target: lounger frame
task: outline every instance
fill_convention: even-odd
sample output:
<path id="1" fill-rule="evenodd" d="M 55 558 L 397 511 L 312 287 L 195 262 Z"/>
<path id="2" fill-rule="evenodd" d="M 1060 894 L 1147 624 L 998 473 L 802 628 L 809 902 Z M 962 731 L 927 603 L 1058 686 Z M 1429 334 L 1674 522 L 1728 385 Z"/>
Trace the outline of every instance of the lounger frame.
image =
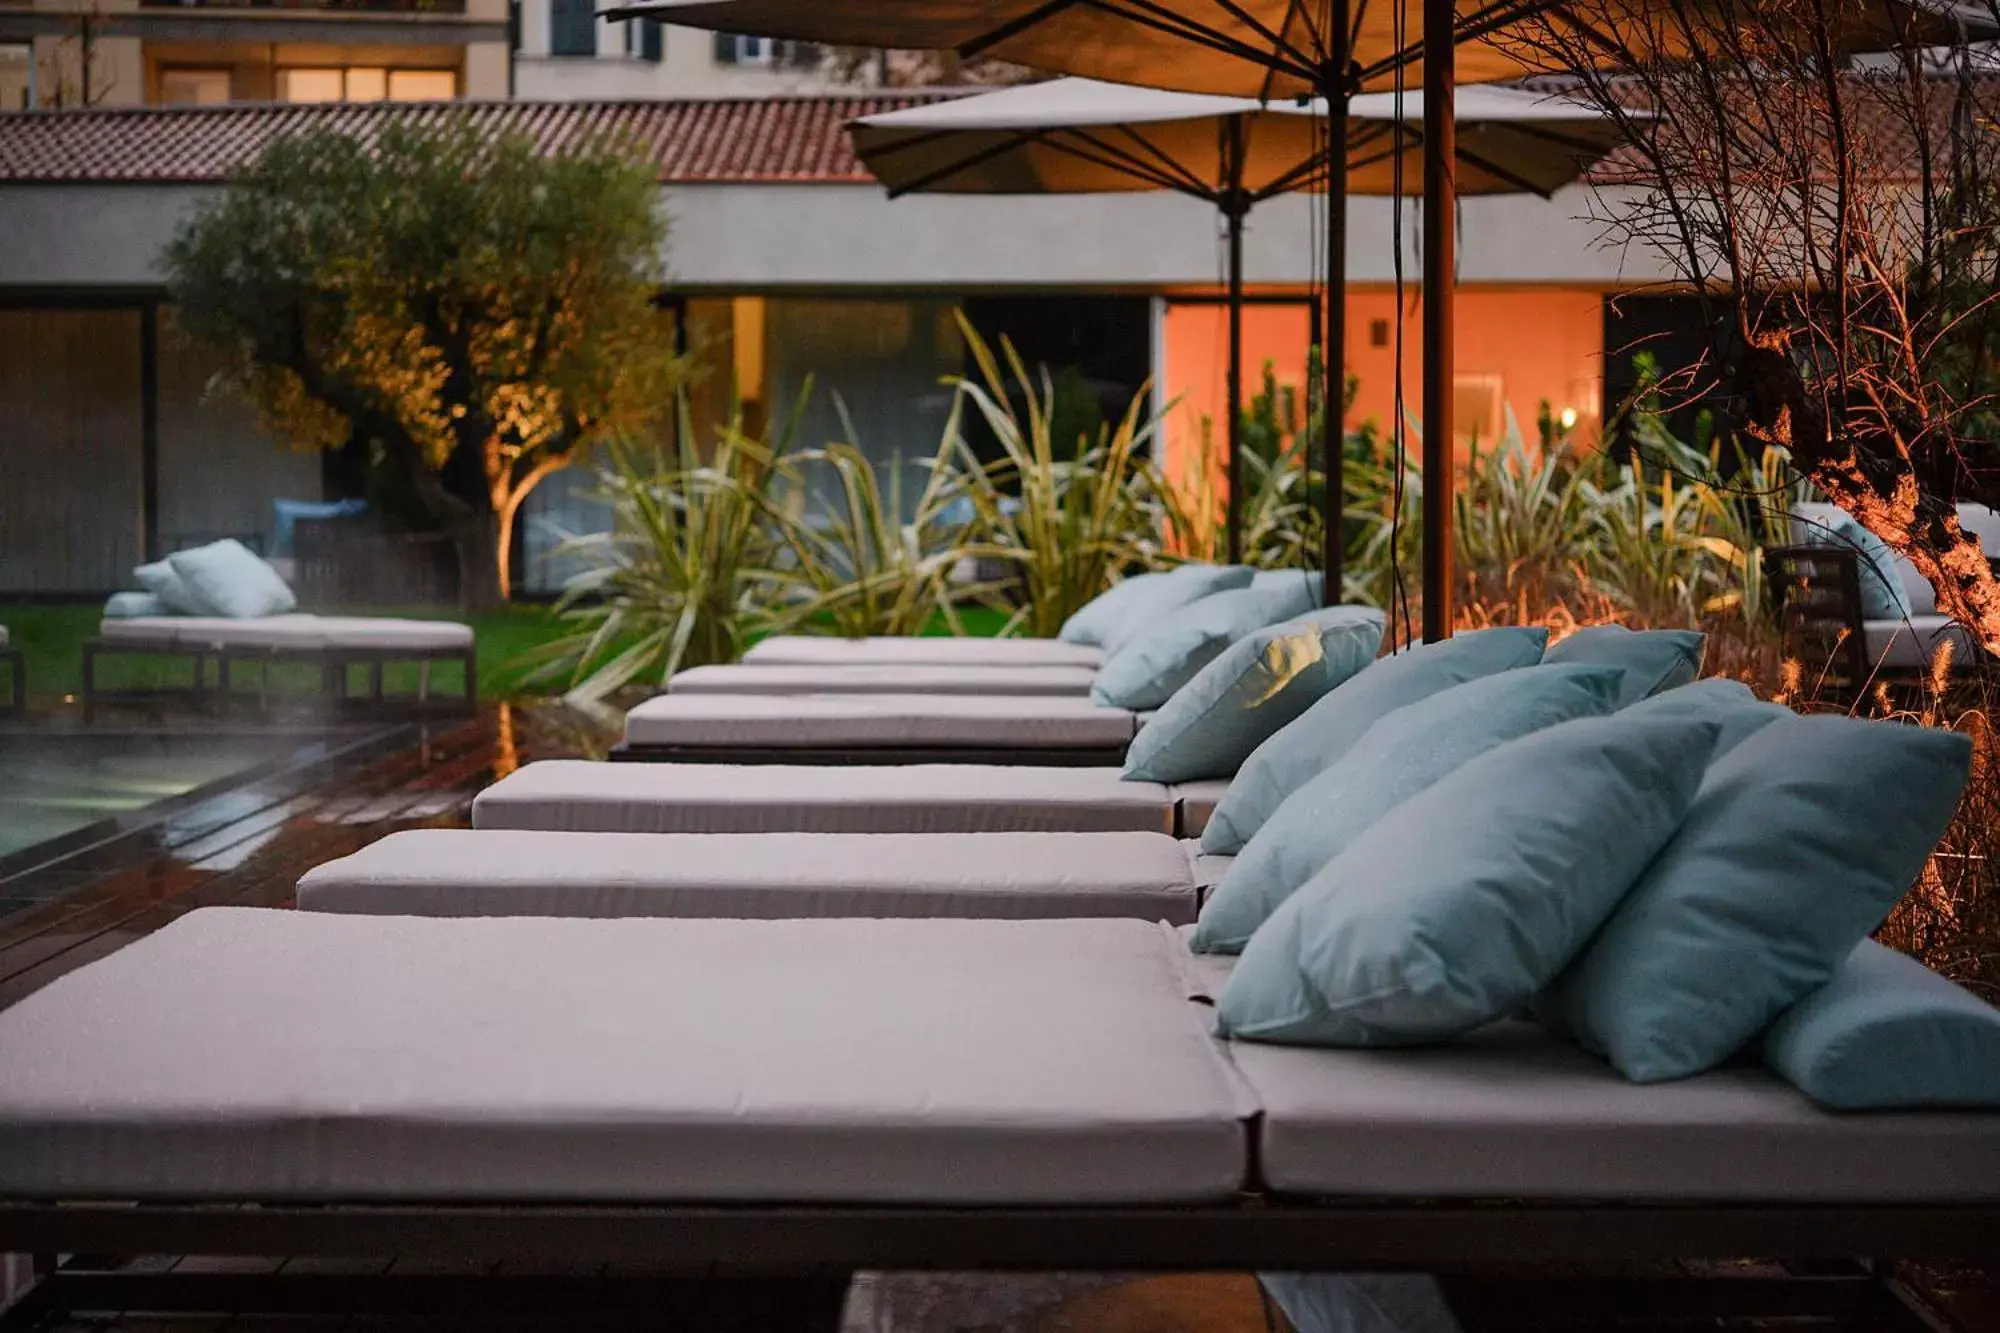
<path id="1" fill-rule="evenodd" d="M 638 745 L 623 740 L 609 751 L 609 759 L 620 762 L 657 762 L 744 765 L 909 765 L 942 763 L 1014 766 L 1089 767 L 1122 767 L 1126 757 L 1126 746 L 1090 746 L 1022 747 L 891 745 L 867 746 L 840 745 L 814 746 Z"/>
<path id="2" fill-rule="evenodd" d="M 45 1278 L 20 1309 L 39 1319 L 51 1308 L 215 1309 L 225 1288 L 232 1309 L 360 1309 L 367 1282 L 306 1276 L 63 1275 L 58 1254 L 182 1254 L 348 1258 L 375 1256 L 485 1263 L 638 1265 L 653 1273 L 728 1274 L 737 1290 L 711 1293 L 702 1308 L 722 1321 L 684 1325 L 737 1328 L 735 1299 L 786 1304 L 798 1321 L 766 1327 L 831 1327 L 847 1274 L 860 1269 L 1175 1271 L 1238 1269 L 1504 1274 L 1556 1267 L 1566 1276 L 1546 1285 L 1548 1299 L 1621 1311 L 1681 1308 L 1747 1317 L 1864 1308 L 1890 1328 L 1931 1328 L 1907 1296 L 1886 1279 L 1889 1259 L 1979 1260 L 2000 1248 L 2000 1202 L 1967 1206 L 1734 1205 L 1451 1200 L 1424 1202 L 1337 1199 L 1313 1201 L 1246 1195 L 1233 1204 L 1208 1207 L 975 1209 L 940 1207 L 309 1205 L 0 1201 L 0 1251 L 34 1254 Z M 1643 1281 L 1643 1298 L 1625 1281 L 1591 1283 L 1590 1273 L 1629 1273 L 1650 1261 L 1742 1258 L 1805 1261 L 1804 1278 Z M 499 1300 L 507 1290 L 485 1278 L 458 1282 L 455 1291 L 469 1299 Z M 610 1294 L 596 1282 L 571 1283 L 577 1301 Z M 434 1285 L 421 1302 L 435 1310 L 442 1290 Z"/>
<path id="3" fill-rule="evenodd" d="M 235 696 L 232 677 L 235 665 L 255 662 L 260 666 L 257 699 L 260 710 L 269 706 L 268 668 L 292 664 L 316 665 L 322 669 L 322 696 L 337 707 L 348 703 L 347 674 L 351 666 L 369 667 L 368 703 L 379 709 L 391 700 L 384 690 L 384 667 L 394 662 L 461 664 L 465 686 L 458 695 L 432 695 L 427 685 L 413 700 L 420 708 L 439 707 L 441 711 L 474 712 L 478 702 L 476 645 L 433 649 L 336 647 L 299 649 L 251 646 L 197 647 L 172 642 L 94 637 L 84 644 L 82 665 L 84 718 L 88 723 L 101 704 L 158 702 L 167 697 L 190 699 L 197 707 L 230 702 Z M 191 661 L 195 683 L 186 691 L 109 690 L 98 681 L 99 659 L 118 656 L 176 657 Z M 215 685 L 210 689 L 208 662 L 216 663 Z"/>
<path id="4" fill-rule="evenodd" d="M 26 666 L 24 653 L 18 649 L 0 648 L 0 668 L 4 668 L 10 684 L 5 702 L 0 704 L 0 717 L 22 715 L 26 709 Z"/>

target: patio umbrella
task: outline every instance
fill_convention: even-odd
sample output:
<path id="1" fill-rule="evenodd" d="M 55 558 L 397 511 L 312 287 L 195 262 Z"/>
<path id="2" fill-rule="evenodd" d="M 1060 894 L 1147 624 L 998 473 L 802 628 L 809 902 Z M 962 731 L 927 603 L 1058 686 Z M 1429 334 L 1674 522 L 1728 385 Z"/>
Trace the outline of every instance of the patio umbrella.
<path id="1" fill-rule="evenodd" d="M 916 192 L 987 194 L 1089 193 L 1169 190 L 1204 200 L 1219 209 L 1227 224 L 1228 350 L 1227 354 L 1228 548 L 1232 562 L 1241 557 L 1240 489 L 1243 222 L 1249 208 L 1281 193 L 1319 185 L 1326 165 L 1324 106 L 1264 105 L 1252 99 L 1170 92 L 1066 77 L 859 119 L 849 126 L 858 154 L 893 197 Z M 1512 89 L 1475 88 L 1460 106 L 1457 167 L 1460 193 L 1552 193 L 1615 146 L 1617 126 L 1593 107 Z M 1421 99 L 1404 97 L 1400 132 L 1395 94 L 1371 94 L 1351 101 L 1345 162 L 1351 193 L 1388 194 L 1419 180 L 1415 159 L 1421 153 Z"/>
<path id="2" fill-rule="evenodd" d="M 990 57 L 1058 73 L 1192 92 L 1273 98 L 1318 96 L 1326 101 L 1334 140 L 1345 143 L 1351 96 L 1400 82 L 1418 69 L 1436 123 L 1424 142 L 1424 462 L 1427 473 L 1449 477 L 1450 455 L 1454 162 L 1451 102 L 1456 84 L 1500 81 L 1539 70 L 1527 24 L 1549 22 L 1572 31 L 1579 49 L 1600 50 L 1605 68 L 1625 63 L 1621 40 L 1557 0 L 639 0 L 605 11 L 612 18 L 643 18 L 740 34 L 840 45 L 952 51 L 965 58 Z M 1984 12 L 1946 0 L 1848 0 L 1834 39 L 1842 50 L 1957 44 L 1995 31 Z M 1337 453 L 1343 382 L 1346 176 L 1337 161 L 1326 173 L 1324 401 L 1330 470 Z M 1425 487 L 1425 637 L 1448 633 L 1450 487 Z M 1326 488 L 1326 600 L 1339 600 L 1342 486 L 1332 481 Z M 1702 12 L 1715 0 L 1616 0 L 1635 18 L 1671 16 L 1683 4 Z M 1652 38 L 1687 30 L 1670 22 L 1642 25 Z"/>

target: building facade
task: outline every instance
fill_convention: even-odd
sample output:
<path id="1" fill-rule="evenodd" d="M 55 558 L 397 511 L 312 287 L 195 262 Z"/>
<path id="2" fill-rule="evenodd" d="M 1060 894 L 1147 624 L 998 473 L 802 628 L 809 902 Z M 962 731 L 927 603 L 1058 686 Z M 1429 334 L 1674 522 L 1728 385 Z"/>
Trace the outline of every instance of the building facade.
<path id="1" fill-rule="evenodd" d="M 851 154 L 845 122 L 932 95 L 848 93 L 821 96 L 602 103 L 479 104 L 468 111 L 490 128 L 562 139 L 587 127 L 627 133 L 658 166 L 668 224 L 666 301 L 711 369 L 711 395 L 739 394 L 753 416 L 789 413 L 810 377 L 802 446 L 847 434 L 885 469 L 934 454 L 951 398 L 940 378 L 966 370 L 959 318 L 1082 384 L 1110 417 L 1143 392 L 1165 416 L 1160 443 L 1170 465 L 1219 429 L 1224 378 L 1217 217 L 1200 202 L 1172 195 L 887 198 Z M 310 125 L 362 130 L 378 115 L 447 115 L 444 108 L 242 106 L 0 115 L 0 408 L 0 595 L 94 593 L 122 585 L 131 563 L 196 536 L 270 533 L 273 499 L 332 499 L 320 460 L 263 437 L 242 408 L 206 390 L 213 363 L 177 331 L 156 261 L 186 213 L 271 137 Z M 1463 200 L 1456 376 L 1464 434 L 1490 441 L 1510 414 L 1529 427 L 1543 404 L 1589 438 L 1603 409 L 1606 369 L 1621 353 L 1619 295 L 1661 278 L 1657 262 L 1600 247 L 1580 187 L 1554 196 Z M 1267 363 L 1283 389 L 1302 390 L 1313 326 L 1309 285 L 1324 221 L 1317 199 L 1287 196 L 1258 208 L 1247 232 L 1247 377 L 1255 384 Z M 1347 362 L 1361 383 L 1349 422 L 1394 420 L 1398 299 L 1390 201 L 1358 198 L 1350 201 Z M 547 558 L 560 533 L 595 523 L 589 476 L 572 472 L 546 481 L 528 508 L 520 586 L 548 592 L 562 574 Z M 1402 292 L 1406 396 L 1416 398 L 1414 291 Z M 1404 233 L 1403 271 L 1417 272 L 1414 236 Z"/>
<path id="2" fill-rule="evenodd" d="M 781 42 L 645 22 L 607 23 L 598 20 L 592 0 L 518 0 L 513 94 L 524 99 L 573 101 L 594 99 L 752 97 L 829 91 L 841 84 L 868 81 L 866 62 L 852 69 L 812 44 Z"/>
<path id="3" fill-rule="evenodd" d="M 509 0 L 151 0 L 0 0 L 0 108 L 15 109 L 185 105 L 211 106 L 232 102 L 310 103 L 505 98 L 511 88 Z"/>

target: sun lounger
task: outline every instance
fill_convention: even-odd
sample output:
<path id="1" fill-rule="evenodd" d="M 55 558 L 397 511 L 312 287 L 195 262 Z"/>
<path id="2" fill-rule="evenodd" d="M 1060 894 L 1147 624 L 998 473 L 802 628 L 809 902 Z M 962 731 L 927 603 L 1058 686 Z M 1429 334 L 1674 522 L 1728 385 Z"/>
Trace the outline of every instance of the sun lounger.
<path id="1" fill-rule="evenodd" d="M 1094 669 L 1102 662 L 1102 649 L 1050 639 L 927 636 L 847 638 L 828 636 L 776 636 L 760 641 L 743 654 L 742 663 L 754 665 L 821 666 L 933 666 L 1006 668 L 1055 666 Z"/>
<path id="2" fill-rule="evenodd" d="M 625 741 L 612 752 L 615 759 L 748 764 L 878 764 L 939 762 L 1119 766 L 1144 717 L 1129 710 L 1097 706 L 1087 698 L 1024 695 L 872 694 L 775 696 L 752 694 L 669 694 L 643 701 L 627 713 Z"/>
<path id="3" fill-rule="evenodd" d="M 863 834 L 625 834 L 435 829 L 402 831 L 308 872 L 299 882 L 297 901 L 301 910 L 373 915 L 474 916 L 818 918 L 831 917 L 963 917 L 999 919 L 1122 917 L 1178 923 L 1193 921 L 1204 888 L 1218 881 L 1230 858 L 1202 857 L 1196 844 L 1153 833 L 934 834 L 890 836 Z"/>
<path id="4" fill-rule="evenodd" d="M 1002 695 L 1086 697 L 1096 676 L 1093 667 L 1075 666 L 863 665 L 770 665 L 735 663 L 691 668 L 673 675 L 666 687 L 666 693 L 749 695 L 865 694 Z"/>
<path id="5" fill-rule="evenodd" d="M 828 833 L 1149 832 L 1186 837 L 1198 836 L 1213 805 L 1216 783 L 1178 785 L 1120 780 L 1117 768 L 933 764 L 864 766 L 620 764 L 557 759 L 528 764 L 479 793 L 473 804 L 474 828 L 657 833 L 823 832 Z"/>
<path id="6" fill-rule="evenodd" d="M 206 908 L 0 1012 L 0 1247 L 40 1252 L 340 1254 L 413 1248 L 468 1258 L 628 1256 L 765 1273 L 864 1267 L 1342 1268 L 1619 1263 L 1666 1257 L 1923 1257 L 1988 1254 L 2000 1219 L 2000 1114 L 1827 1114 L 1762 1069 L 1739 1068 L 1642 1088 L 1525 1024 L 1503 1023 L 1445 1048 L 1359 1052 L 1254 1047 L 1209 1036 L 1205 981 L 1170 928 L 1130 921 L 440 921 Z"/>
<path id="7" fill-rule="evenodd" d="M 383 699 L 383 665 L 392 662 L 420 663 L 419 701 L 429 700 L 429 667 L 436 662 L 460 664 L 465 682 L 460 704 L 469 711 L 477 702 L 475 639 L 471 626 L 454 622 L 382 617 L 321 616 L 301 613 L 244 619 L 192 616 L 105 618 L 96 637 L 85 644 L 83 663 L 85 715 L 98 704 L 132 696 L 105 688 L 97 677 L 100 660 L 117 655 L 184 656 L 194 663 L 196 696 L 205 696 L 208 689 L 207 662 L 217 663 L 216 690 L 226 698 L 230 692 L 232 667 L 243 662 L 276 663 L 305 662 L 323 667 L 327 693 L 346 696 L 346 668 L 357 664 L 369 667 L 371 697 Z"/>

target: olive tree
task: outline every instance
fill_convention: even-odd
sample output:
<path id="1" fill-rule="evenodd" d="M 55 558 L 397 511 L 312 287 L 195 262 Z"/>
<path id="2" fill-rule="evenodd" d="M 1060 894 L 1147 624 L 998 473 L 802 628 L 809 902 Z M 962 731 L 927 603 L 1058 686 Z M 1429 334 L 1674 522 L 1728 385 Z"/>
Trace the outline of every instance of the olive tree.
<path id="1" fill-rule="evenodd" d="M 457 544 L 464 600 L 479 606 L 508 596 L 516 517 L 534 486 L 604 439 L 666 422 L 683 365 L 657 303 L 666 230 L 653 169 L 609 140 L 545 151 L 525 135 L 486 135 L 461 116 L 441 121 L 390 120 L 371 136 L 315 132 L 277 139 L 184 222 L 166 250 L 165 269 L 181 327 L 223 354 L 225 382 L 257 411 L 270 431 L 294 445 L 331 449 L 354 445 L 406 475 L 433 522 Z"/>

